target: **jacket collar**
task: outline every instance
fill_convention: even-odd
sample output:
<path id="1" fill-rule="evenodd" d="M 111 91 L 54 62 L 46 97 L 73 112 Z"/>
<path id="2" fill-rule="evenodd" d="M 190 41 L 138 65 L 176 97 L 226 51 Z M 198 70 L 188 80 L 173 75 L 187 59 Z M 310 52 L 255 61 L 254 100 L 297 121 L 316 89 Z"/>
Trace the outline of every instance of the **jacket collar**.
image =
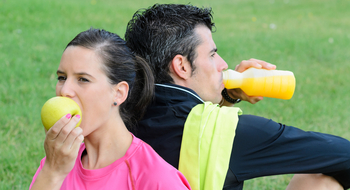
<path id="1" fill-rule="evenodd" d="M 201 103 L 205 102 L 191 89 L 179 85 L 167 83 L 168 84 L 155 84 L 156 86 L 156 93 L 161 93 L 165 91 L 171 94 L 171 98 L 173 98 L 177 99 L 178 95 L 181 94 L 181 96 L 185 96 L 193 101 L 200 103 Z"/>

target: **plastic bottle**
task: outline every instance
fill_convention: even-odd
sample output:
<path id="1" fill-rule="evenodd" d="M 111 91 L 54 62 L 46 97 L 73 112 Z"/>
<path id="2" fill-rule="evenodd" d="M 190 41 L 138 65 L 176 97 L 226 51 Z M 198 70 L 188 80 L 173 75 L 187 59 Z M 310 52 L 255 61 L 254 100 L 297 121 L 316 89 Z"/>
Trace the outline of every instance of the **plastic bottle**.
<path id="1" fill-rule="evenodd" d="M 225 88 L 229 89 L 238 88 L 242 89 L 247 95 L 252 96 L 259 96 L 275 98 L 284 99 L 289 99 L 293 96 L 295 88 L 295 78 L 293 73 L 289 71 L 275 70 L 268 70 L 262 69 L 250 68 L 242 73 L 229 69 L 223 72 L 223 79 Z"/>

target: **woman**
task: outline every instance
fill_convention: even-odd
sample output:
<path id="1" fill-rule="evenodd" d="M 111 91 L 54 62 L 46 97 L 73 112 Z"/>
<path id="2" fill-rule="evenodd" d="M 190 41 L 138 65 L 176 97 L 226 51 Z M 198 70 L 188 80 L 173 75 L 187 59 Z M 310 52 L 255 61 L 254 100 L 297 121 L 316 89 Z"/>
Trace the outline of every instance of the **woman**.
<path id="1" fill-rule="evenodd" d="M 141 116 L 146 106 L 153 97 L 153 80 L 150 68 L 141 58 L 134 56 L 123 40 L 117 35 L 103 30 L 91 29 L 78 34 L 68 45 L 63 53 L 57 72 L 58 80 L 56 87 L 56 95 L 68 97 L 74 100 L 81 108 L 84 118 L 77 115 L 73 117 L 69 114 L 63 117 L 47 132 L 44 145 L 46 156 L 42 161 L 29 188 L 33 189 L 75 189 L 190 189 L 189 184 L 181 173 L 167 163 L 148 145 L 134 136 L 129 131 L 133 125 Z M 80 127 L 74 128 L 80 119 L 82 119 Z"/>

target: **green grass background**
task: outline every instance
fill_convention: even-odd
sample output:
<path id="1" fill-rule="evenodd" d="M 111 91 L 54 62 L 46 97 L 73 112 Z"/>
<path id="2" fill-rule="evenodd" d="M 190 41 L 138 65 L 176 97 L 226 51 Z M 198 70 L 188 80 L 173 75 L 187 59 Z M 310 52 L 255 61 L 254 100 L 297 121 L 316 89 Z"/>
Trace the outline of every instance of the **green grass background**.
<path id="1" fill-rule="evenodd" d="M 288 125 L 293 125 L 305 130 L 311 130 L 334 134 L 350 139 L 349 124 L 349 110 L 350 52 L 350 0 L 209 0 L 194 0 L 190 3 L 200 6 L 209 6 L 213 8 L 217 30 L 213 35 L 220 54 L 233 69 L 243 59 L 256 58 L 276 64 L 278 69 L 294 71 L 297 83 L 295 94 L 291 100 L 282 100 L 267 98 L 255 105 L 244 102 L 237 105 L 242 108 L 245 114 L 254 114 L 270 118 Z M 80 32 L 91 27 L 103 28 L 123 36 L 128 21 L 136 10 L 150 6 L 158 1 L 146 0 L 121 1 L 111 0 L 75 0 L 48 1 L 44 0 L 0 0 L 0 159 L 0 189 L 27 189 L 40 161 L 45 155 L 43 144 L 45 134 L 40 119 L 40 110 L 45 101 L 55 95 L 56 72 L 63 49 L 70 40 Z M 246 182 L 244 189 L 248 190 L 277 189 L 284 189 L 293 175 L 280 175 L 250 180 Z M 187 0 L 159 1 L 159 3 L 189 3 Z"/>

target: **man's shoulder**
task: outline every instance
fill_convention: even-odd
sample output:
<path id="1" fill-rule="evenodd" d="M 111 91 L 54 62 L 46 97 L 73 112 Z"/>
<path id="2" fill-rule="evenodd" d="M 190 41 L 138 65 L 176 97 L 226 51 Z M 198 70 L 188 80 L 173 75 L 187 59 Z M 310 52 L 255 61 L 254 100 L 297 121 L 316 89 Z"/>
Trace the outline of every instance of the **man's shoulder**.
<path id="1" fill-rule="evenodd" d="M 155 94 L 155 98 L 150 105 L 149 105 L 144 118 L 147 118 L 157 116 L 163 116 L 167 115 L 167 117 L 174 116 L 178 118 L 187 117 L 192 108 L 199 104 L 203 103 L 203 100 L 192 90 L 178 85 L 170 84 L 156 84 Z"/>
<path id="2" fill-rule="evenodd" d="M 186 101 L 192 101 L 196 103 L 196 104 L 205 102 L 196 94 L 196 92 L 189 88 L 186 88 L 186 87 L 174 84 L 166 83 L 168 84 L 156 84 L 155 87 L 156 97 L 160 97 L 164 96 L 168 99 Z"/>

